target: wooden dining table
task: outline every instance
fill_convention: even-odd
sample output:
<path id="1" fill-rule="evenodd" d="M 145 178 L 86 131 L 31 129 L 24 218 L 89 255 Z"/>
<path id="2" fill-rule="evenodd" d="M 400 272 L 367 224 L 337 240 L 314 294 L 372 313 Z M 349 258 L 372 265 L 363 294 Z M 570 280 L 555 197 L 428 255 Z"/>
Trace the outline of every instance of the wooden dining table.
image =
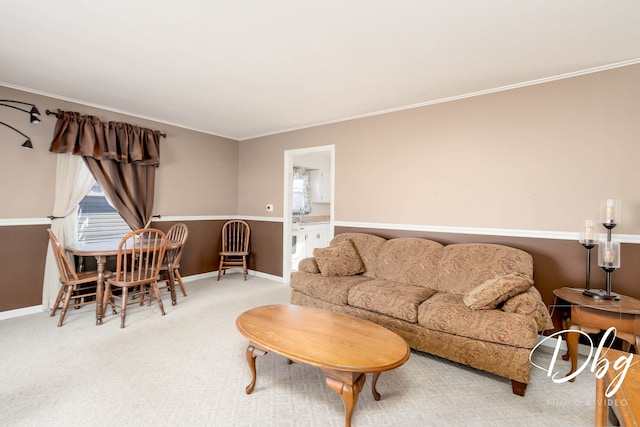
<path id="1" fill-rule="evenodd" d="M 103 301 L 105 286 L 105 268 L 108 257 L 116 257 L 121 240 L 120 239 L 97 242 L 78 242 L 64 246 L 68 253 L 81 257 L 86 257 L 91 256 L 95 257 L 97 265 L 96 315 L 96 324 L 101 326 L 104 313 L 104 306 Z M 169 287 L 172 301 L 172 305 L 176 305 L 176 297 L 173 276 L 173 270 L 170 263 L 168 267 L 169 279 Z M 168 241 L 166 246 L 167 250 L 175 249 L 181 244 L 178 242 Z"/>

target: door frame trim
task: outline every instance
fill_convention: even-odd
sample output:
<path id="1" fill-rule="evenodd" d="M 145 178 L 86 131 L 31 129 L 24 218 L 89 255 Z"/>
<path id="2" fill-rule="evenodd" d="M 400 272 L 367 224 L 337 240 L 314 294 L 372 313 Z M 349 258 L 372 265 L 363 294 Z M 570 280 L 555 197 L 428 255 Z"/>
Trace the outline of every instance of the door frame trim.
<path id="1" fill-rule="evenodd" d="M 291 248 L 292 236 L 292 200 L 291 196 L 292 191 L 293 171 L 293 167 L 294 157 L 304 155 L 321 152 L 330 152 L 330 199 L 329 240 L 333 239 L 335 215 L 335 144 L 319 146 L 298 149 L 284 150 L 284 170 L 283 218 L 283 277 L 286 283 L 290 281 L 292 254 Z"/>

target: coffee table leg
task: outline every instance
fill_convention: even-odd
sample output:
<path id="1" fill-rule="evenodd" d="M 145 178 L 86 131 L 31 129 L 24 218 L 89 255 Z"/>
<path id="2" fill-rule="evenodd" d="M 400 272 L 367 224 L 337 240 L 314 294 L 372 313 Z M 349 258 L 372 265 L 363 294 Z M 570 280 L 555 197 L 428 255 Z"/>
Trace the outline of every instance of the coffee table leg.
<path id="1" fill-rule="evenodd" d="M 365 384 L 366 378 L 365 373 L 335 371 L 322 369 L 325 373 L 327 386 L 338 394 L 341 395 L 345 409 L 345 427 L 351 427 L 351 422 L 352 414 L 358 399 L 359 394 Z"/>
<path id="2" fill-rule="evenodd" d="M 256 372 L 255 359 L 260 356 L 264 356 L 268 351 L 259 348 L 254 345 L 249 345 L 245 353 L 247 362 L 248 362 L 252 375 L 252 380 L 250 384 L 246 388 L 246 394 L 251 394 L 254 389 L 256 382 L 257 373 Z"/>
<path id="3" fill-rule="evenodd" d="M 378 379 L 381 373 L 380 372 L 376 372 L 373 376 L 371 390 L 372 390 L 372 394 L 375 400 L 378 401 L 381 399 L 381 395 L 377 392 L 376 386 Z"/>

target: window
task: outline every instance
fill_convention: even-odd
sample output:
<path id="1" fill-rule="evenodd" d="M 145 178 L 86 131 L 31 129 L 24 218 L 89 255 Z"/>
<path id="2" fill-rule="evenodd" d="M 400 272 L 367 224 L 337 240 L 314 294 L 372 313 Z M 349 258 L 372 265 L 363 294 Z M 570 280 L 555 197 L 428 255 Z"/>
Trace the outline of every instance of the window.
<path id="1" fill-rule="evenodd" d="M 96 182 L 89 192 L 79 204 L 78 212 L 77 241 L 94 242 L 120 239 L 125 235 L 131 231 L 131 229 L 108 201 L 99 185 Z"/>
<path id="2" fill-rule="evenodd" d="M 294 214 L 300 214 L 298 213 L 306 214 L 310 213 L 311 209 L 310 196 L 310 179 L 308 170 L 300 167 L 294 167 L 293 173 L 292 192 L 292 210 Z"/>

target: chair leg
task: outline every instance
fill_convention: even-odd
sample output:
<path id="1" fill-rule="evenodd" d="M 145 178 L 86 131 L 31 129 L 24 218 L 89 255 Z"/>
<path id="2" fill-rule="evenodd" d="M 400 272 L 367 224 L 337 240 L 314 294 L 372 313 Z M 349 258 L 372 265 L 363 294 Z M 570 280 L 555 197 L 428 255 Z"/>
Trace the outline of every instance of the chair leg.
<path id="1" fill-rule="evenodd" d="M 103 296 L 103 311 L 105 311 L 108 303 L 109 304 L 110 304 L 112 309 L 112 313 L 113 315 L 117 314 L 117 312 L 114 299 L 112 294 L 111 287 L 108 283 L 105 283 L 105 288 Z"/>
<path id="2" fill-rule="evenodd" d="M 61 285 L 61 286 L 58 293 L 52 310 L 50 314 L 51 317 L 54 317 L 56 312 L 60 305 L 60 303 L 63 297 L 66 287 L 65 285 Z"/>
<path id="3" fill-rule="evenodd" d="M 153 282 L 151 286 L 153 288 L 158 304 L 159 307 L 162 314 L 163 315 L 165 315 L 165 313 L 161 297 L 160 292 L 157 285 L 157 282 Z"/>
<path id="4" fill-rule="evenodd" d="M 178 269 L 175 269 L 174 271 L 174 275 L 180 287 L 184 297 L 188 296 L 187 295 L 185 288 L 182 281 L 181 276 Z"/>
<path id="5" fill-rule="evenodd" d="M 79 309 L 82 302 L 86 301 L 86 297 L 76 295 L 75 297 L 74 295 L 74 307 L 75 309 Z M 72 296 L 73 294 L 73 288 L 72 290 Z"/>
<path id="6" fill-rule="evenodd" d="M 128 287 L 124 286 L 123 288 L 122 286 L 122 293 L 121 298 L 122 296 L 121 309 L 121 328 L 124 328 L 125 326 L 126 311 L 128 296 Z"/>
<path id="7" fill-rule="evenodd" d="M 247 278 L 247 267 L 246 256 L 242 256 L 243 268 L 244 279 L 246 282 Z"/>
<path id="8" fill-rule="evenodd" d="M 58 323 L 58 327 L 61 327 L 68 308 L 69 304 L 72 294 L 73 286 L 65 286 L 66 292 L 59 321 Z"/>
<path id="9" fill-rule="evenodd" d="M 151 305 L 152 300 L 150 292 L 151 292 L 151 288 L 146 285 L 139 285 L 135 290 L 138 294 L 139 295 L 134 295 L 134 299 L 138 297 L 140 298 L 140 303 L 138 305 L 143 306 L 146 299 L 147 293 L 149 297 L 148 299 L 147 306 L 150 307 Z"/>
<path id="10" fill-rule="evenodd" d="M 176 281 L 175 276 L 175 272 L 176 270 L 172 268 L 169 268 L 167 272 L 168 277 L 167 284 L 171 296 L 172 304 L 172 305 L 176 305 L 177 303 L 175 288 L 175 283 Z"/>
<path id="11" fill-rule="evenodd" d="M 219 267 L 218 272 L 217 281 L 219 281 L 221 276 L 221 273 L 223 269 L 224 260 L 224 256 L 221 256 L 220 259 Z"/>

